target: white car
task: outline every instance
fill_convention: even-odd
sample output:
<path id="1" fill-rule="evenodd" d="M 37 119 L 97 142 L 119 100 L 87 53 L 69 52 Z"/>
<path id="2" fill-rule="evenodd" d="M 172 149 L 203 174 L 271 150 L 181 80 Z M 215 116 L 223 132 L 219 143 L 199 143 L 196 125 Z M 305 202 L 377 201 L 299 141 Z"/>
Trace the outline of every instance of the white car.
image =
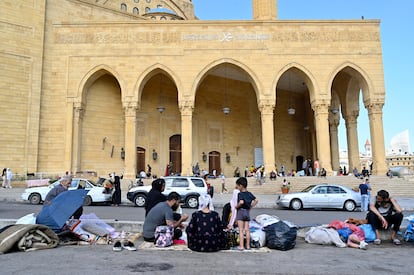
<path id="1" fill-rule="evenodd" d="M 84 205 L 90 205 L 93 203 L 110 203 L 112 200 L 112 189 L 108 193 L 105 188 L 95 183 L 90 180 L 81 178 L 73 178 L 70 186 L 67 190 L 75 190 L 79 188 L 80 185 L 84 190 L 89 190 L 85 199 Z M 21 196 L 22 200 L 28 201 L 32 204 L 38 204 L 42 203 L 45 199 L 49 191 L 54 187 L 59 184 L 60 184 L 60 180 L 59 180 L 48 186 L 36 187 L 27 188 Z"/>
<path id="2" fill-rule="evenodd" d="M 324 208 L 343 209 L 349 211 L 354 211 L 356 208 L 361 206 L 361 194 L 347 187 L 335 184 L 320 184 L 309 186 L 300 192 L 284 194 L 279 195 L 276 204 L 281 207 L 288 208 L 295 210 L 299 210 L 303 208 Z"/>
<path id="3" fill-rule="evenodd" d="M 173 191 L 178 193 L 181 197 L 181 202 L 185 204 L 187 207 L 194 208 L 198 208 L 198 197 L 202 194 L 207 194 L 209 188 L 203 178 L 197 177 L 171 176 L 167 177 L 163 177 L 166 183 L 164 192 L 162 193 L 166 196 Z M 127 194 L 127 198 L 137 206 L 142 207 L 146 205 L 147 196 L 152 187 L 150 186 L 138 186 L 130 189 Z"/>

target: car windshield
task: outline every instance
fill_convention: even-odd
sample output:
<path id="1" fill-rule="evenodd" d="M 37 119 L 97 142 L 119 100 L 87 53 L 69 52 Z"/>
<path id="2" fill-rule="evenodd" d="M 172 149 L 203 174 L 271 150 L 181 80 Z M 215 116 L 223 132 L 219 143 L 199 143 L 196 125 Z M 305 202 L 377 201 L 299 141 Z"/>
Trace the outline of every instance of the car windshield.
<path id="1" fill-rule="evenodd" d="M 314 189 L 315 185 L 311 185 L 307 187 L 300 192 L 309 192 L 313 187 Z"/>

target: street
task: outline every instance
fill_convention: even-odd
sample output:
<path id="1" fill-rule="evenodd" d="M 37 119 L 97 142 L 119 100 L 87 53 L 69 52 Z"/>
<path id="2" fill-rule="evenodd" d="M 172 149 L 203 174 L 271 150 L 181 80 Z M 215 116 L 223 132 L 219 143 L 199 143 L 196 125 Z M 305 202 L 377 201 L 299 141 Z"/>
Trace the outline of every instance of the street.
<path id="1" fill-rule="evenodd" d="M 161 249 L 157 251 L 151 251 L 139 249 L 142 239 L 137 240 L 136 244 L 138 251 L 133 252 L 124 250 L 120 252 L 112 252 L 112 245 L 86 245 L 82 246 L 72 245 L 37 251 L 8 253 L 0 256 L 2 264 L 1 274 L 104 274 L 135 274 L 139 273 L 158 274 L 174 273 L 185 274 L 336 274 L 356 274 L 362 272 L 366 274 L 412 274 L 410 266 L 412 261 L 410 257 L 414 244 L 405 242 L 400 246 L 396 246 L 386 241 L 379 246 L 370 243 L 368 251 L 349 248 L 340 248 L 330 245 L 317 245 L 307 244 L 302 237 L 298 237 L 296 247 L 288 251 L 271 250 L 267 253 L 248 253 L 227 251 L 215 253 L 199 253 L 187 251 L 170 251 Z M 262 209 L 258 208 L 252 210 L 253 217 L 259 214 L 266 214 L 275 215 L 282 219 L 290 221 L 300 226 L 330 223 L 334 219 L 343 220 L 350 217 L 363 218 L 363 213 L 357 212 L 314 210 L 297 211 L 273 209 Z M 89 206 L 84 208 L 84 213 L 94 213 L 102 219 L 109 219 L 140 221 L 144 220 L 144 209 L 128 205 L 118 207 L 104 206 Z M 0 218 L 16 219 L 28 213 L 38 213 L 43 205 L 31 205 L 25 202 L 0 202 Z M 195 210 L 183 208 L 184 213 L 190 214 Z M 215 210 L 221 213 L 222 209 L 218 208 Z M 53 259 L 52 263 L 46 259 Z"/>
<path id="2" fill-rule="evenodd" d="M 336 219 L 344 220 L 350 217 L 358 218 L 364 218 L 364 214 L 360 212 L 351 212 L 332 210 L 319 210 L 315 211 L 311 210 L 305 210 L 297 211 L 280 209 L 258 208 L 252 208 L 252 217 L 262 214 L 277 215 L 280 219 L 287 220 L 300 226 L 305 226 L 319 224 L 326 224 Z M 131 204 L 117 207 L 107 206 L 88 206 L 84 207 L 84 214 L 95 213 L 100 219 L 106 219 L 134 221 L 144 221 L 145 213 L 145 208 L 135 207 Z M 16 219 L 30 213 L 34 213 L 37 214 L 41 209 L 43 205 L 32 205 L 26 202 L 0 202 L 0 218 Z M 183 212 L 191 216 L 191 213 L 196 209 L 183 208 Z M 223 209 L 216 207 L 216 211 L 221 214 Z"/>

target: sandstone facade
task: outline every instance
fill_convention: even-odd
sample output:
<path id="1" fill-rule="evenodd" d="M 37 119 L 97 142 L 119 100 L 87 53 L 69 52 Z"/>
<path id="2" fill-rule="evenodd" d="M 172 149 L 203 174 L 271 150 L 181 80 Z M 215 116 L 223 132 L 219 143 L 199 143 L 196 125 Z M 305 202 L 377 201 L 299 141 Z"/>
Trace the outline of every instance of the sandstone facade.
<path id="1" fill-rule="evenodd" d="M 3 103 L 0 119 L 2 126 L 0 164 L 19 173 L 44 172 L 57 173 L 93 170 L 102 175 L 115 171 L 131 178 L 150 164 L 153 174 L 164 176 L 167 164 L 171 163 L 173 172 L 191 175 L 193 167 L 198 161 L 200 168 L 232 176 L 235 167 L 264 165 L 268 172 L 285 164 L 287 170 L 300 169 L 303 159 L 315 159 L 330 172 L 339 168 L 338 136 L 337 131 L 340 114 L 346 121 L 350 167 L 359 167 L 357 121 L 361 95 L 369 115 L 374 173 L 384 174 L 386 170 L 382 116 L 382 109 L 385 99 L 380 32 L 380 22 L 376 20 L 298 21 L 278 20 L 276 13 L 261 5 L 277 8 L 272 0 L 252 1 L 255 21 L 200 21 L 194 16 L 192 2 L 188 0 L 170 1 L 147 1 L 143 9 L 140 5 L 145 1 L 45 0 L 5 0 L 0 2 L 1 17 L 0 28 L 1 99 Z M 224 106 L 229 108 L 229 114 L 222 113 Z M 295 109 L 295 114 L 288 114 L 288 108 Z"/>

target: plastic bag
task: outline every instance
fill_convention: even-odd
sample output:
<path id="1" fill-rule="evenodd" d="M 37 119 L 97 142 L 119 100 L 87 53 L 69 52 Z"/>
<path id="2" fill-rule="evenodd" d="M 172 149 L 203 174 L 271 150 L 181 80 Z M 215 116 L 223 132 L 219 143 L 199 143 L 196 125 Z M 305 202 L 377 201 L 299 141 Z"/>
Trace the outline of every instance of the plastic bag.
<path id="1" fill-rule="evenodd" d="M 295 247 L 296 243 L 297 231 L 297 227 L 292 227 L 283 221 L 278 222 L 265 227 L 264 229 L 266 233 L 267 247 L 273 249 L 281 250 L 284 251 L 289 250 Z"/>
<path id="2" fill-rule="evenodd" d="M 345 228 L 341 228 L 337 230 L 338 233 L 342 241 L 346 243 L 348 239 L 349 235 L 353 234 L 352 233 L 352 230 L 348 227 L 343 227 Z"/>
<path id="3" fill-rule="evenodd" d="M 36 215 L 33 213 L 29 214 L 28 214 L 20 218 L 16 221 L 16 224 L 36 224 Z"/>
<path id="4" fill-rule="evenodd" d="M 363 229 L 365 237 L 365 242 L 374 242 L 375 238 L 376 240 L 376 235 L 374 229 L 373 229 L 371 224 L 363 224 L 358 226 Z"/>

